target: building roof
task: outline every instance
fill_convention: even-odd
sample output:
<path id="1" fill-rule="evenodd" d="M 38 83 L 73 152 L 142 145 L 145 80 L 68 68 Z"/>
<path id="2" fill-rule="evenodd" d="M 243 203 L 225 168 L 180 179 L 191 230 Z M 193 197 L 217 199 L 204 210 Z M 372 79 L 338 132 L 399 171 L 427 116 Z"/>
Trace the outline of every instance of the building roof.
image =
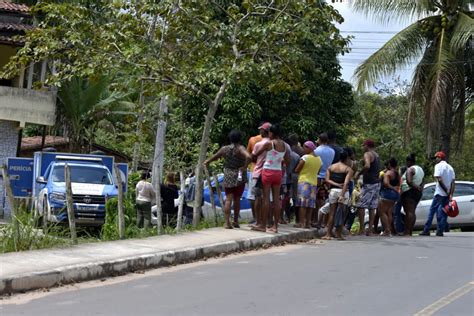
<path id="1" fill-rule="evenodd" d="M 0 2 L 0 11 L 14 12 L 17 13 L 28 13 L 30 12 L 30 8 L 26 5 L 22 4 L 17 4 L 9 2 L 1 1 Z"/>
<path id="2" fill-rule="evenodd" d="M 26 24 L 8 23 L 4 23 L 0 22 L 0 30 L 3 31 L 10 31 L 25 32 L 25 31 L 33 29 L 33 26 Z"/>
<path id="3" fill-rule="evenodd" d="M 21 150 L 32 150 L 41 149 L 42 140 L 42 136 L 34 136 L 32 137 L 23 137 L 22 139 L 21 146 Z M 52 147 L 65 145 L 69 144 L 69 142 L 68 138 L 60 136 L 51 136 L 49 135 L 45 137 L 45 142 L 44 147 Z"/>

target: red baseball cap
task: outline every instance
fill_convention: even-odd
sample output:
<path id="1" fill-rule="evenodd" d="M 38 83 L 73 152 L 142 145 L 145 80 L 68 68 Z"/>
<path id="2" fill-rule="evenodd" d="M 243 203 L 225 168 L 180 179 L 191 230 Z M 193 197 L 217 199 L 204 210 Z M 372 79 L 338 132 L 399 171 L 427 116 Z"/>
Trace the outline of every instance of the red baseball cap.
<path id="1" fill-rule="evenodd" d="M 446 160 L 446 154 L 442 151 L 437 152 L 434 156 L 436 158 L 440 158 L 444 160 L 445 158 Z"/>
<path id="2" fill-rule="evenodd" d="M 370 139 L 366 139 L 363 143 L 363 146 L 367 146 L 371 148 L 374 148 L 375 147 L 375 143 L 374 141 Z"/>
<path id="3" fill-rule="evenodd" d="M 263 123 L 258 129 L 260 130 L 261 129 L 265 129 L 263 130 L 269 131 L 269 130 L 271 126 L 272 125 L 268 122 Z"/>

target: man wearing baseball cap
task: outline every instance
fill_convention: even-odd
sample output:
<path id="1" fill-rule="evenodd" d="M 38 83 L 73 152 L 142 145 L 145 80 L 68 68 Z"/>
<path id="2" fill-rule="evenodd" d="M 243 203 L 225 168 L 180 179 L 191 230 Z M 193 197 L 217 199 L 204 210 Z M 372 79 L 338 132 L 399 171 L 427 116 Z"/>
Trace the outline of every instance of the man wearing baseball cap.
<path id="1" fill-rule="evenodd" d="M 247 149 L 248 153 L 251 155 L 256 144 L 263 140 L 263 134 L 267 134 L 270 128 L 271 124 L 267 122 L 265 122 L 259 125 L 258 131 L 259 129 L 259 134 L 250 138 L 248 142 Z M 256 181 L 253 177 L 249 177 L 248 184 L 247 198 L 251 204 L 252 214 L 254 218 L 254 222 L 256 220 L 255 207 L 255 197 L 254 193 L 252 189 L 255 185 Z M 253 172 L 255 164 L 251 163 L 248 167 L 250 172 Z"/>
<path id="2" fill-rule="evenodd" d="M 429 236 L 432 223 L 435 213 L 437 218 L 437 229 L 436 236 L 442 236 L 447 223 L 447 215 L 443 209 L 449 202 L 452 198 L 455 187 L 455 173 L 453 167 L 446 162 L 446 153 L 440 151 L 435 154 L 434 158 L 436 163 L 434 171 L 434 176 L 437 182 L 428 218 L 424 226 L 423 232 L 418 235 Z"/>

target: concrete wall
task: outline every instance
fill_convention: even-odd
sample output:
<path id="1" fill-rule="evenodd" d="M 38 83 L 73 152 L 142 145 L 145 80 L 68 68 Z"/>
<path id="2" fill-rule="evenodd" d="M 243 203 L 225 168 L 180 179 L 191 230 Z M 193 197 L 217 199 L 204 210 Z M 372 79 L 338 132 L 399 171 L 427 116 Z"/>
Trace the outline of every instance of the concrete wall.
<path id="1" fill-rule="evenodd" d="M 20 122 L 20 126 L 24 127 L 26 122 L 41 125 L 54 125 L 55 121 L 55 116 L 56 98 L 55 93 L 48 91 L 40 91 L 25 89 L 6 87 L 0 86 L 0 120 L 6 120 Z"/>
<path id="2" fill-rule="evenodd" d="M 18 140 L 19 128 L 19 123 L 11 121 L 0 120 L 0 165 L 6 164 L 6 158 L 16 156 Z M 0 217 L 9 218 L 9 211 L 5 210 L 4 195 L 3 179 L 0 171 Z"/>

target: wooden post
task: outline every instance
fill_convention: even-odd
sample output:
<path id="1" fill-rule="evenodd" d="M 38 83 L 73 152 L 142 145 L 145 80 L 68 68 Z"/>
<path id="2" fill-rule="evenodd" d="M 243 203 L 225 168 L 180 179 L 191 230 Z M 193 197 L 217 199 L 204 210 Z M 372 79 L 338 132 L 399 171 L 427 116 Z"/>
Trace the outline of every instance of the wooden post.
<path id="1" fill-rule="evenodd" d="M 212 208 L 216 226 L 218 225 L 217 211 L 216 208 L 214 196 L 214 192 L 212 187 L 210 175 L 207 168 L 204 165 L 204 173 L 206 177 L 208 184 L 210 196 L 211 208 Z"/>
<path id="2" fill-rule="evenodd" d="M 214 179 L 217 185 L 216 184 L 216 188 L 218 195 L 219 201 L 221 205 L 221 210 L 223 214 L 224 212 L 224 206 L 225 208 L 223 197 L 222 199 L 222 194 L 218 180 L 218 177 L 215 175 L 214 174 Z"/>
<path id="3" fill-rule="evenodd" d="M 72 194 L 70 169 L 67 163 L 66 163 L 64 168 L 65 172 L 66 190 L 66 199 L 68 218 L 71 236 L 71 241 L 72 239 L 73 244 L 77 244 L 77 238 L 76 227 L 74 210 Z"/>
<path id="4" fill-rule="evenodd" d="M 16 207 L 13 192 L 11 186 L 9 177 L 7 169 L 7 165 L 3 164 L 2 169 L 3 182 L 7 198 L 11 208 L 11 217 L 14 230 L 14 238 L 15 252 L 17 247 L 19 235 L 19 228 L 18 221 L 16 215 Z"/>
<path id="5" fill-rule="evenodd" d="M 120 171 L 116 165 L 114 163 L 114 168 L 115 180 L 118 190 L 118 218 L 119 238 L 124 240 L 125 236 L 125 223 L 124 210 L 124 206 L 123 199 L 124 201 L 123 190 L 122 181 Z"/>
<path id="6" fill-rule="evenodd" d="M 181 171 L 179 172 L 180 176 L 180 190 L 179 201 L 177 219 L 177 226 L 175 230 L 180 231 L 182 227 L 182 222 L 183 212 L 185 200 L 185 182 L 184 173 L 185 172 Z"/>

